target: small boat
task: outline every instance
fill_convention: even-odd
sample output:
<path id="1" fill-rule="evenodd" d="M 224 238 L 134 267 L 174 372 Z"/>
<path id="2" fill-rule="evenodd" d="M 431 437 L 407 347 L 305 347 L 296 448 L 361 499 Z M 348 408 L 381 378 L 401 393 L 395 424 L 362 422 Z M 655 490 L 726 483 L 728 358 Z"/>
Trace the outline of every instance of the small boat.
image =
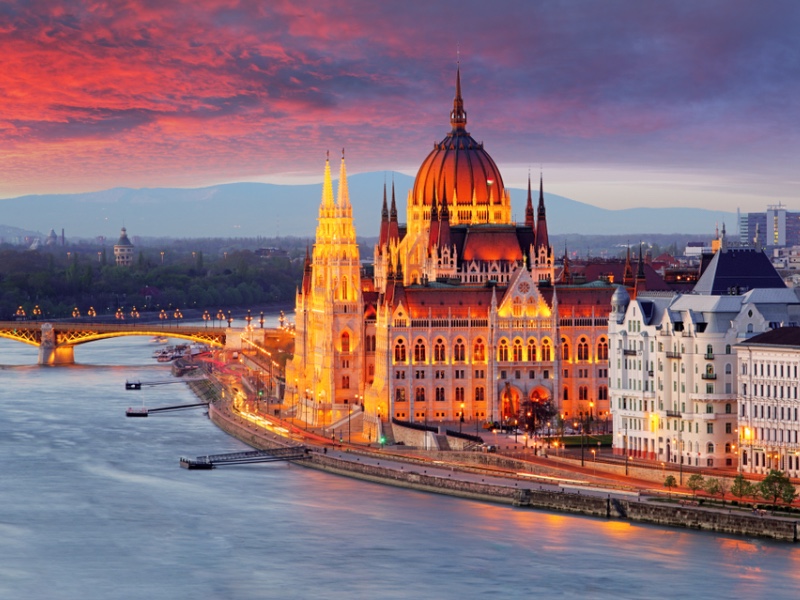
<path id="1" fill-rule="evenodd" d="M 168 340 L 167 336 L 158 335 L 153 337 L 149 340 L 153 343 L 166 344 Z"/>
<path id="2" fill-rule="evenodd" d="M 133 408 L 129 407 L 126 411 L 126 417 L 148 417 L 148 409 L 144 406 L 140 408 Z"/>
<path id="3" fill-rule="evenodd" d="M 141 390 L 141 382 L 132 382 L 126 381 L 125 385 L 125 389 L 128 390 Z"/>

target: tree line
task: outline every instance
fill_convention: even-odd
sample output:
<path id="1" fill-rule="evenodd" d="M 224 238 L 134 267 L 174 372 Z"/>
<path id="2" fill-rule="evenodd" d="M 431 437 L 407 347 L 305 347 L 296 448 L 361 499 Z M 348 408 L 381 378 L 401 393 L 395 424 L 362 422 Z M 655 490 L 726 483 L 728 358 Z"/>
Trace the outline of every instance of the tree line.
<path id="1" fill-rule="evenodd" d="M 68 318 L 76 313 L 84 315 L 92 308 L 100 316 L 113 314 L 119 309 L 128 312 L 135 308 L 140 312 L 180 309 L 210 310 L 245 308 L 272 304 L 292 305 L 301 279 L 307 240 L 283 239 L 279 251 L 260 252 L 256 246 L 270 240 L 251 240 L 249 244 L 230 240 L 201 240 L 193 244 L 186 240 L 136 248 L 133 266 L 116 266 L 112 248 L 87 244 L 48 246 L 33 250 L 23 250 L 8 245 L 0 246 L 0 319 L 29 318 Z"/>

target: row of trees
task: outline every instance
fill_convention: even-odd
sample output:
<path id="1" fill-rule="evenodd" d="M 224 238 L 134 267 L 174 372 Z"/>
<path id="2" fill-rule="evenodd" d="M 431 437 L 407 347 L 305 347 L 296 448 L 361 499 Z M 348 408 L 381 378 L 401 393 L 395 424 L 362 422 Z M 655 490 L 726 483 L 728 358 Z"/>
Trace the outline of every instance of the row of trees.
<path id="1" fill-rule="evenodd" d="M 111 250 L 94 247 L 49 247 L 38 250 L 21 250 L 9 247 L 0 247 L 0 320 L 8 320 L 23 312 L 29 317 L 35 313 L 42 318 L 68 318 L 76 307 L 82 315 L 92 306 L 98 315 L 113 314 L 119 307 L 128 312 L 134 306 L 141 312 L 165 309 L 209 309 L 247 307 L 268 304 L 291 304 L 301 279 L 305 246 L 298 244 L 288 254 L 269 257 L 261 256 L 251 249 L 221 249 L 207 254 L 200 250 L 141 248 L 132 267 L 115 266 Z"/>
<path id="2" fill-rule="evenodd" d="M 702 474 L 696 473 L 691 475 L 687 481 L 687 487 L 692 491 L 694 496 L 701 490 L 712 496 L 719 496 L 724 504 L 726 495 L 729 493 L 739 499 L 751 498 L 753 502 L 763 499 L 776 508 L 779 500 L 788 506 L 798 497 L 798 493 L 787 475 L 781 471 L 772 469 L 761 482 L 751 483 L 741 474 L 737 475 L 729 486 L 726 480 L 713 477 L 705 478 Z M 677 482 L 673 475 L 668 475 L 663 483 L 668 490 L 677 486 Z"/>

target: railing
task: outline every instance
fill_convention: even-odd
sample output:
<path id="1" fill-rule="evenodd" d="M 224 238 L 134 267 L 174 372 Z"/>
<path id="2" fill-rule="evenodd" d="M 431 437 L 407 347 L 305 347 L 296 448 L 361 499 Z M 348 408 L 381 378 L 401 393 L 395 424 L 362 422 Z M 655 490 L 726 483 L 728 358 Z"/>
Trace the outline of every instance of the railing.
<path id="1" fill-rule="evenodd" d="M 682 355 L 681 356 L 681 352 L 675 351 L 668 351 L 666 352 L 666 356 L 667 358 L 676 359 L 680 359 Z"/>
<path id="2" fill-rule="evenodd" d="M 705 380 L 716 380 L 717 378 L 716 374 L 714 373 L 704 373 L 700 376 Z"/>
<path id="3" fill-rule="evenodd" d="M 673 410 L 667 410 L 666 413 L 667 417 L 675 417 L 680 418 L 682 417 L 682 413 L 681 411 Z"/>
<path id="4" fill-rule="evenodd" d="M 632 349 L 623 349 L 623 355 L 628 356 L 635 356 L 637 355 L 637 351 Z"/>

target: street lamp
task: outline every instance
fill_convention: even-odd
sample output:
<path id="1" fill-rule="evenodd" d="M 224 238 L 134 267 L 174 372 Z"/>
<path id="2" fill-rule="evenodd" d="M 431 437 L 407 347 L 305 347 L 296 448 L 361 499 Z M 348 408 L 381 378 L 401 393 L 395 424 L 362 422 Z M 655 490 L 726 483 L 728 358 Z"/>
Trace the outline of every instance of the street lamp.
<path id="1" fill-rule="evenodd" d="M 122 321 L 124 320 L 124 313 L 121 308 L 122 307 L 118 307 L 116 312 L 115 315 L 116 319 Z M 73 316 L 76 316 L 77 309 L 76 308 L 73 312 Z"/>
<path id="2" fill-rule="evenodd" d="M 247 324 L 247 328 L 249 331 L 251 323 L 252 319 L 251 310 L 249 309 L 248 308 L 247 313 L 245 319 Z"/>
<path id="3" fill-rule="evenodd" d="M 41 309 L 40 309 L 39 305 L 35 305 L 35 306 L 32 312 L 34 319 L 34 320 L 38 320 L 41 317 L 42 313 Z"/>
<path id="4" fill-rule="evenodd" d="M 133 320 L 135 327 L 136 321 L 140 316 L 140 314 L 136 307 L 134 306 L 131 311 L 130 315 Z"/>
<path id="5" fill-rule="evenodd" d="M 80 317 L 80 312 L 78 308 L 76 307 L 75 306 L 72 312 L 72 317 L 77 319 L 78 318 Z"/>
<path id="6" fill-rule="evenodd" d="M 232 322 L 233 318 L 232 318 L 230 309 L 227 314 L 228 329 L 229 327 L 230 329 Z"/>
<path id="7" fill-rule="evenodd" d="M 96 317 L 97 315 L 96 310 L 91 305 L 87 312 L 87 316 L 92 317 Z"/>
<path id="8" fill-rule="evenodd" d="M 162 309 L 159 314 L 159 318 L 162 323 L 162 329 L 168 317 L 164 309 Z"/>
<path id="9" fill-rule="evenodd" d="M 463 402 L 461 402 L 460 407 L 460 414 L 459 429 L 459 433 L 463 432 L 462 431 L 462 427 L 465 419 L 464 418 L 464 406 L 465 406 Z"/>
<path id="10" fill-rule="evenodd" d="M 176 320 L 176 324 L 180 325 L 180 319 L 184 318 L 183 317 L 182 313 L 179 308 L 176 308 L 173 315 Z"/>
<path id="11" fill-rule="evenodd" d="M 208 311 L 206 310 L 205 310 L 202 316 L 203 321 L 204 319 L 204 324 L 207 329 L 207 324 L 211 317 Z"/>
<path id="12" fill-rule="evenodd" d="M 220 328 L 222 325 L 222 321 L 224 321 L 225 317 L 225 316 L 222 310 L 220 309 L 217 314 L 216 317 L 217 319 L 220 323 Z"/>
<path id="13" fill-rule="evenodd" d="M 26 317 L 26 313 L 22 306 L 19 306 L 15 314 L 18 319 L 23 319 Z"/>
<path id="14" fill-rule="evenodd" d="M 264 315 L 264 311 L 262 311 L 261 310 L 259 319 L 260 327 L 262 330 L 264 328 L 264 324 L 265 320 Z"/>
<path id="15" fill-rule="evenodd" d="M 348 444 L 352 443 L 351 442 L 351 423 L 352 407 L 348 402 Z"/>

